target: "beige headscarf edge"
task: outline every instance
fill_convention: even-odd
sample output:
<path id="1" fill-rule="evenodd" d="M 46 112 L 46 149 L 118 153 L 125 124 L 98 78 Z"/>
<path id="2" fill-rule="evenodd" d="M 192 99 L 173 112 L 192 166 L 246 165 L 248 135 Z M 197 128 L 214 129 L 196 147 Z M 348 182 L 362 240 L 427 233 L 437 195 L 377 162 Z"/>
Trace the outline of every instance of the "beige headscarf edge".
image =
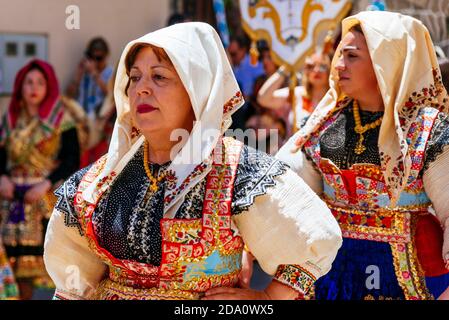
<path id="1" fill-rule="evenodd" d="M 218 34 L 209 24 L 196 22 L 178 24 L 152 32 L 128 43 L 123 52 L 119 62 L 114 90 L 117 112 L 117 116 L 105 165 L 94 181 L 89 185 L 83 193 L 83 200 L 94 204 L 105 190 L 99 190 L 99 182 L 106 179 L 109 185 L 129 162 L 145 140 L 143 135 L 133 136 L 133 126 L 129 110 L 129 101 L 125 94 L 125 88 L 128 81 L 125 65 L 125 60 L 129 50 L 135 43 L 148 43 L 164 49 L 170 58 L 188 93 L 197 121 L 186 143 L 167 169 L 175 174 L 175 187 L 169 192 L 171 200 L 164 211 L 168 210 L 174 202 L 185 194 L 209 172 L 211 163 L 211 154 L 217 143 L 217 135 L 211 139 L 201 140 L 201 145 L 197 145 L 193 137 L 200 137 L 208 130 L 223 132 L 232 124 L 231 115 L 243 105 L 244 101 Z M 198 174 L 192 174 L 200 164 L 208 168 Z M 194 150 L 193 159 L 191 154 L 190 150 Z"/>

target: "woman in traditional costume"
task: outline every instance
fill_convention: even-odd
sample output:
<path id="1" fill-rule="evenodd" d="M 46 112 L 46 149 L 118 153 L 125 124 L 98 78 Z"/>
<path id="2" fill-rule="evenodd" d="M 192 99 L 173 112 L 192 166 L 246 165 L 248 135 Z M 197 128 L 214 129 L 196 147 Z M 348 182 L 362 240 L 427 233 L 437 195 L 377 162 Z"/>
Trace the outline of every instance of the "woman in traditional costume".
<path id="1" fill-rule="evenodd" d="M 58 82 L 52 67 L 46 62 L 39 60 L 32 60 L 19 71 L 16 77 L 11 101 L 8 110 L 3 119 L 0 130 L 0 171 L 1 177 L 0 190 L 2 229 L 2 239 L 19 285 L 22 299 L 31 299 L 33 287 L 40 286 L 44 288 L 53 286 L 46 272 L 42 257 L 45 230 L 55 202 L 53 189 L 79 168 L 79 149 L 77 133 L 71 110 L 72 104 L 62 102 L 68 100 L 60 97 Z"/>
<path id="2" fill-rule="evenodd" d="M 289 101 L 289 88 L 283 86 L 290 76 L 288 75 L 284 65 L 278 68 L 276 72 L 269 77 L 257 93 L 257 101 L 262 107 L 273 110 L 275 113 L 283 114 L 283 118 L 287 125 L 287 136 L 289 137 L 293 134 L 294 122 L 293 118 L 296 117 L 296 128 L 300 128 L 305 122 L 329 89 L 328 81 L 330 68 L 331 59 L 327 52 L 316 52 L 306 58 L 303 72 L 302 73 L 302 85 L 295 87 L 295 109 L 296 115 L 293 114 L 291 103 Z"/>
<path id="3" fill-rule="evenodd" d="M 212 27 L 203 23 L 184 23 L 174 25 L 148 34 L 127 44 L 119 63 L 115 87 L 117 117 L 108 153 L 93 165 L 76 173 L 57 190 L 58 201 L 49 223 L 44 256 L 47 269 L 57 287 L 54 299 L 289 299 L 306 297 L 315 280 L 329 271 L 341 241 L 338 225 L 327 207 L 309 187 L 282 162 L 222 135 L 231 124 L 231 116 L 244 102 L 219 37 Z M 266 272 L 276 279 L 263 291 L 237 288 L 244 245 L 256 256 Z"/>
<path id="4" fill-rule="evenodd" d="M 428 31 L 420 21 L 397 13 L 383 12 L 363 12 L 343 20 L 343 35 L 331 66 L 330 89 L 306 124 L 279 152 L 277 157 L 287 162 L 328 205 L 341 227 L 344 239 L 331 271 L 315 283 L 316 299 L 437 299 L 449 285 L 449 196 L 447 192 L 449 183 L 449 151 L 446 147 L 449 143 L 448 95 L 442 84 L 436 56 Z"/>

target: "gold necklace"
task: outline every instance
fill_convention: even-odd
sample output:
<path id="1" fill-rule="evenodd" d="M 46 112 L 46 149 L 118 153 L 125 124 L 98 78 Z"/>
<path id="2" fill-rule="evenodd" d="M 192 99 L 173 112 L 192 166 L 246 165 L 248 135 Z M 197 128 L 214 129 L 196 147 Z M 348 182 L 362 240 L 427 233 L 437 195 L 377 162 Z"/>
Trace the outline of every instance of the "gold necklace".
<path id="1" fill-rule="evenodd" d="M 158 191 L 158 183 L 164 179 L 166 175 L 166 173 L 162 173 L 161 175 L 156 178 L 152 174 L 148 164 L 149 160 L 149 146 L 147 141 L 145 141 L 144 148 L 144 167 L 146 174 L 150 181 L 150 189 L 153 193 Z"/>
<path id="2" fill-rule="evenodd" d="M 366 148 L 363 144 L 364 139 L 363 134 L 367 131 L 371 129 L 373 129 L 377 127 L 381 124 L 383 116 L 373 122 L 366 124 L 362 126 L 361 121 L 358 102 L 355 99 L 353 102 L 353 110 L 355 125 L 354 129 L 357 134 L 359 134 L 359 140 L 355 148 L 354 147 L 354 152 L 359 155 L 363 153 L 366 149 Z"/>

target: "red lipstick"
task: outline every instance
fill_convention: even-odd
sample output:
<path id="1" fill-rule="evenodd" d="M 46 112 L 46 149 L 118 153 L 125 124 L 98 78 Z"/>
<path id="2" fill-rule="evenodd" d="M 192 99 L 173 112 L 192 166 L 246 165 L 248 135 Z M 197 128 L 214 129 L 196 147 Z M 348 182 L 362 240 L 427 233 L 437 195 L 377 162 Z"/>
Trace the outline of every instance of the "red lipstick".
<path id="1" fill-rule="evenodd" d="M 142 104 L 137 106 L 137 112 L 140 113 L 148 113 L 153 111 L 157 109 L 152 106 L 147 104 Z"/>

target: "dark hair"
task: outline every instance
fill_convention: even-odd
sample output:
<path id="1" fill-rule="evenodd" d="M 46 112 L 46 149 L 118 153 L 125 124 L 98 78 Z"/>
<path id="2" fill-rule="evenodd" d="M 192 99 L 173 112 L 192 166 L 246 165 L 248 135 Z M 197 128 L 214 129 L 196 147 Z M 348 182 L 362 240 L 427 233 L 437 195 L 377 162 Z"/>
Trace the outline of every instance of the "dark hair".
<path id="1" fill-rule="evenodd" d="M 361 33 L 363 36 L 364 34 L 360 24 L 359 23 L 355 25 L 350 28 L 349 31 L 352 31 Z"/>
<path id="2" fill-rule="evenodd" d="M 109 48 L 107 43 L 105 39 L 101 37 L 96 37 L 92 39 L 88 43 L 86 51 L 86 55 L 91 56 L 93 56 L 93 52 L 97 50 L 104 52 L 105 54 L 109 54 Z"/>
<path id="3" fill-rule="evenodd" d="M 32 63 L 28 70 L 26 74 L 27 74 L 34 70 L 40 71 L 46 80 L 48 81 L 46 72 L 45 71 L 40 65 L 36 63 Z"/>
<path id="4" fill-rule="evenodd" d="M 128 77 L 129 77 L 131 68 L 135 62 L 137 56 L 141 49 L 151 47 L 158 60 L 160 62 L 163 60 L 173 65 L 169 57 L 165 51 L 165 50 L 159 47 L 150 44 L 144 43 L 136 43 L 129 50 L 125 59 L 125 63 L 126 73 Z M 127 93 L 130 83 L 130 79 L 128 79 L 127 86 L 126 84 L 125 90 L 125 94 L 128 95 Z"/>
<path id="5" fill-rule="evenodd" d="M 186 17 L 182 14 L 178 13 L 173 13 L 169 18 L 167 22 L 167 26 L 170 26 L 175 24 L 184 22 L 186 21 Z"/>
<path id="6" fill-rule="evenodd" d="M 259 54 L 259 61 L 261 61 L 263 57 L 263 54 L 267 52 L 270 53 L 271 53 L 268 43 L 264 40 L 260 40 L 258 41 L 257 42 L 257 47 Z"/>
<path id="7" fill-rule="evenodd" d="M 244 35 L 234 35 L 230 37 L 230 43 L 234 41 L 237 43 L 240 48 L 242 48 L 249 49 L 250 43 L 250 41 L 248 37 Z"/>

